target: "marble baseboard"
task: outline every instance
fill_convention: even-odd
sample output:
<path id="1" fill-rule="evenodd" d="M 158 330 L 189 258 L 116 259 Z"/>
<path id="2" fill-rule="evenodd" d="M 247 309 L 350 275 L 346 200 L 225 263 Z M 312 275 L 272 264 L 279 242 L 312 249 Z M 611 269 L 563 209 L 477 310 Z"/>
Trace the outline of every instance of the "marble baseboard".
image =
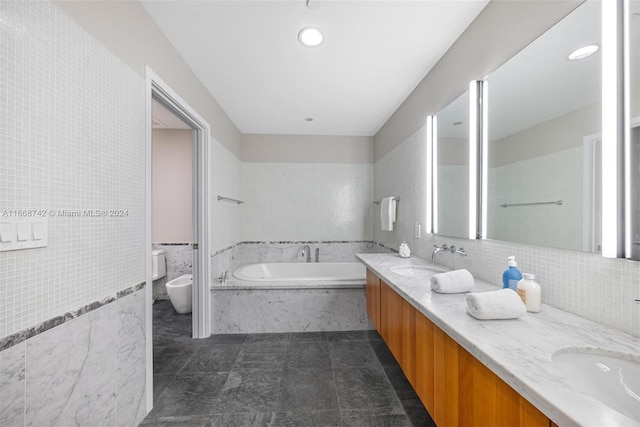
<path id="1" fill-rule="evenodd" d="M 0 352 L 0 425 L 5 426 L 45 425 L 52 426 L 85 425 L 137 425 L 146 415 L 145 387 L 146 383 L 145 292 L 141 286 L 119 292 L 110 303 L 88 309 L 81 316 L 69 319 L 21 341 Z"/>
<path id="2" fill-rule="evenodd" d="M 243 333 L 302 332 L 323 331 L 366 330 L 374 329 L 366 314 L 365 289 L 302 289 L 280 290 L 212 290 L 212 334 Z"/>

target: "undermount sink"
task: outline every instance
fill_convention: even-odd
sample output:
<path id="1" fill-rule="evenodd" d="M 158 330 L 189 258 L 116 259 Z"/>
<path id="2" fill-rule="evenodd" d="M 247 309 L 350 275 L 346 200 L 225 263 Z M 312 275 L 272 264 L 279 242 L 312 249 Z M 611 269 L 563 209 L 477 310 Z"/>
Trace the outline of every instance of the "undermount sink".
<path id="1" fill-rule="evenodd" d="M 627 354 L 611 352 L 601 350 L 579 349 L 566 349 L 555 353 L 552 357 L 553 365 L 558 368 L 577 390 L 593 397 L 613 409 L 635 420 L 640 422 L 640 357 Z"/>
<path id="2" fill-rule="evenodd" d="M 414 277 L 418 278 L 423 277 L 429 277 L 435 274 L 447 271 L 447 269 L 439 267 L 434 266 L 418 265 L 398 265 L 400 266 L 395 266 L 390 269 L 392 272 L 406 277 Z"/>

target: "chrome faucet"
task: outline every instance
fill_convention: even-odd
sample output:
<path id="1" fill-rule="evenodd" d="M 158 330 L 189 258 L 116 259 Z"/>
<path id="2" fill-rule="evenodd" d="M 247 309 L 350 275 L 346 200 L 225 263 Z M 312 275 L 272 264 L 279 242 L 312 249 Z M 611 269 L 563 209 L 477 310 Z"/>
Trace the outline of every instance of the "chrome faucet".
<path id="1" fill-rule="evenodd" d="M 433 245 L 436 249 L 433 251 L 432 256 L 432 260 L 436 261 L 435 260 L 435 257 L 439 252 L 449 250 L 449 248 L 447 244 L 445 243 L 441 245 L 443 246 Z"/>
<path id="2" fill-rule="evenodd" d="M 228 271 L 225 271 L 224 273 L 219 276 L 218 276 L 216 280 L 221 283 L 224 283 L 226 286 L 228 279 Z"/>
<path id="3" fill-rule="evenodd" d="M 457 248 L 453 245 L 450 248 L 449 246 L 449 251 L 454 254 L 459 254 L 463 256 L 467 256 L 467 254 L 463 247 Z"/>
<path id="4" fill-rule="evenodd" d="M 311 262 L 311 256 L 310 247 L 307 245 L 306 244 L 303 248 L 301 256 L 304 258 L 306 255 L 306 262 Z"/>

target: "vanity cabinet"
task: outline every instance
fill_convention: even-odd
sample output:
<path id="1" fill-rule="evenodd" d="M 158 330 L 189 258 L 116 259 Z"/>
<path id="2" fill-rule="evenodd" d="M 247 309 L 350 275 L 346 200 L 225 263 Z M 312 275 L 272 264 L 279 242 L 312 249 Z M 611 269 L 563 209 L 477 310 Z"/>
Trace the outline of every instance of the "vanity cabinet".
<path id="1" fill-rule="evenodd" d="M 437 326 L 373 273 L 367 272 L 367 312 L 376 315 L 378 320 L 370 315 L 371 319 L 427 410 L 438 426 L 476 426 L 480 427 L 495 426 L 552 427 L 550 420 Z"/>

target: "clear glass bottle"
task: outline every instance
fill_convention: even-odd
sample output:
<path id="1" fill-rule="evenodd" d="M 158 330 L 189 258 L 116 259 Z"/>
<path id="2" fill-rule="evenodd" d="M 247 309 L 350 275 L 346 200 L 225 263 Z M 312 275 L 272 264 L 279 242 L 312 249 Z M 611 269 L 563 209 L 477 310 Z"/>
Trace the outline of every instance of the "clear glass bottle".
<path id="1" fill-rule="evenodd" d="M 541 308 L 541 287 L 535 280 L 535 274 L 523 273 L 523 279 L 518 282 L 517 287 L 517 292 L 525 305 L 528 312 L 540 312 Z"/>

